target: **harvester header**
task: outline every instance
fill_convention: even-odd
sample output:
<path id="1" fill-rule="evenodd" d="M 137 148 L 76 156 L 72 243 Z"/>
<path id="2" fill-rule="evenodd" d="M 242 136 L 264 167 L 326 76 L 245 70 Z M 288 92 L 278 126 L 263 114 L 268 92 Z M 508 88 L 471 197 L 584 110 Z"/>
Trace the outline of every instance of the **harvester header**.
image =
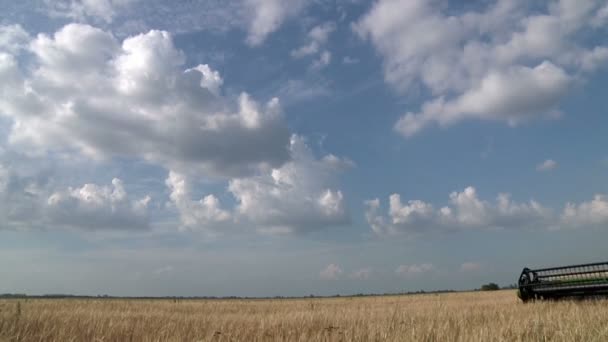
<path id="1" fill-rule="evenodd" d="M 567 297 L 576 297 L 580 298 L 606 296 L 608 295 L 608 262 L 585 264 L 557 267 L 538 269 L 534 269 L 524 268 L 519 278 L 518 285 L 520 299 L 525 302 L 536 299 L 555 299 Z"/>

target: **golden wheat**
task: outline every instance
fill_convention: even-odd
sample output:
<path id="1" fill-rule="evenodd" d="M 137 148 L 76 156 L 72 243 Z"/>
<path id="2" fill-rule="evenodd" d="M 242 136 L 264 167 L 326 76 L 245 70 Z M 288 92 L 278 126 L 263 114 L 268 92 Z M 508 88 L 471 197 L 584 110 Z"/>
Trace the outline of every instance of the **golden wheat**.
<path id="1" fill-rule="evenodd" d="M 37 299 L 0 301 L 0 341 L 324 341 L 604 341 L 608 340 L 608 301 L 574 301 L 519 303 L 513 291 L 371 297 L 318 299 L 255 300 L 96 300 L 67 299 L 63 300 Z"/>

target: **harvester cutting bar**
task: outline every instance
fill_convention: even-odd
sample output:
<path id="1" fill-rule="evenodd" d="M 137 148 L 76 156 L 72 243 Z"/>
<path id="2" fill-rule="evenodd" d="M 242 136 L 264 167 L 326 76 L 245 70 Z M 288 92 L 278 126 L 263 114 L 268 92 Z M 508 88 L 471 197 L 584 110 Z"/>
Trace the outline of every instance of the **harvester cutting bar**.
<path id="1" fill-rule="evenodd" d="M 596 263 L 537 269 L 524 268 L 521 274 L 518 282 L 519 288 L 519 296 L 524 302 L 533 299 L 552 299 L 566 297 L 575 297 L 608 296 L 608 262 Z"/>

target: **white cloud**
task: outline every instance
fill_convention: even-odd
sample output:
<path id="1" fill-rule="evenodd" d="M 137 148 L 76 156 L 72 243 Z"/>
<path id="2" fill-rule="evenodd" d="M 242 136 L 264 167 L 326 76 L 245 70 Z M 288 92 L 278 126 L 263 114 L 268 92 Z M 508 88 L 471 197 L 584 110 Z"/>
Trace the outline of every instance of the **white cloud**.
<path id="1" fill-rule="evenodd" d="M 338 265 L 332 263 L 322 270 L 321 270 L 320 274 L 319 274 L 322 279 L 329 280 L 335 280 L 339 278 L 342 275 L 343 271 Z"/>
<path id="2" fill-rule="evenodd" d="M 114 178 L 111 186 L 101 186 L 94 184 L 86 184 L 79 188 L 69 188 L 64 191 L 56 192 L 48 197 L 46 209 L 49 220 L 55 225 L 64 226 L 79 229 L 135 229 L 148 227 L 148 219 L 147 208 L 151 198 L 147 196 L 140 199 L 129 199 L 121 180 Z"/>
<path id="3" fill-rule="evenodd" d="M 343 59 L 343 64 L 345 64 L 350 65 L 359 63 L 359 59 L 349 56 L 345 56 Z"/>
<path id="4" fill-rule="evenodd" d="M 292 57 L 297 58 L 301 58 L 306 56 L 315 55 L 319 53 L 322 48 L 327 42 L 330 35 L 337 28 L 333 22 L 328 22 L 323 24 L 316 26 L 310 30 L 307 36 L 308 42 L 304 45 L 298 48 L 291 51 Z"/>
<path id="5" fill-rule="evenodd" d="M 387 228 L 391 226 L 387 222 L 384 216 L 379 213 L 380 207 L 380 201 L 377 197 L 376 199 L 370 200 L 365 201 L 364 203 L 367 208 L 365 212 L 365 217 L 367 222 L 370 226 L 373 232 L 378 235 L 384 235 Z"/>
<path id="6" fill-rule="evenodd" d="M 460 270 L 462 272 L 476 272 L 480 270 L 482 268 L 482 264 L 477 262 L 466 262 L 462 264 L 461 263 Z"/>
<path id="7" fill-rule="evenodd" d="M 253 46 L 261 45 L 268 36 L 279 28 L 285 20 L 294 16 L 304 9 L 307 4 L 306 0 L 245 0 L 245 5 L 248 10 L 247 12 L 250 13 L 247 43 Z"/>
<path id="8" fill-rule="evenodd" d="M 27 179 L 20 177 L 9 166 L 0 164 L 0 229 L 27 229 L 33 226 L 40 226 L 43 216 L 42 209 L 44 206 L 46 198 L 44 193 L 39 189 L 39 185 L 34 179 Z"/>
<path id="9" fill-rule="evenodd" d="M 350 278 L 360 280 L 365 280 L 370 278 L 373 272 L 372 268 L 367 267 L 352 272 L 350 275 Z"/>
<path id="10" fill-rule="evenodd" d="M 592 50 L 582 52 L 579 58 L 579 63 L 582 69 L 586 71 L 593 71 L 601 67 L 608 65 L 608 47 L 601 46 L 603 47 L 596 47 Z"/>
<path id="11" fill-rule="evenodd" d="M 310 30 L 307 36 L 308 42 L 304 45 L 291 51 L 292 58 L 302 58 L 308 56 L 316 56 L 310 67 L 311 69 L 316 70 L 320 69 L 330 64 L 332 55 L 330 51 L 324 49 L 331 33 L 336 30 L 336 25 L 332 22 L 328 22 L 314 27 Z"/>
<path id="12" fill-rule="evenodd" d="M 410 136 L 418 132 L 431 123 L 437 123 L 443 127 L 468 118 L 477 118 L 487 120 L 505 121 L 513 126 L 536 117 L 544 116 L 549 118 L 559 116 L 559 112 L 555 106 L 559 100 L 567 91 L 571 81 L 569 76 L 560 68 L 546 61 L 533 68 L 523 67 L 514 67 L 503 72 L 490 72 L 481 80 L 479 85 L 463 93 L 460 97 L 447 101 L 442 97 L 430 102 L 425 103 L 420 113 L 406 113 L 395 125 L 396 130 L 406 136 Z"/>
<path id="13" fill-rule="evenodd" d="M 549 171 L 554 169 L 559 165 L 555 161 L 551 159 L 548 159 L 544 161 L 536 166 L 536 170 L 539 171 Z"/>
<path id="14" fill-rule="evenodd" d="M 289 157 L 289 134 L 278 99 L 272 99 L 263 106 L 244 93 L 236 99 L 221 96 L 222 77 L 207 65 L 185 68 L 185 55 L 175 48 L 170 34 L 163 31 L 153 31 L 128 38 L 121 43 L 111 34 L 87 25 L 69 24 L 51 36 L 41 34 L 31 41 L 31 68 L 20 67 L 13 55 L 0 54 L 0 91 L 4 91 L 0 103 L 0 113 L 14 122 L 8 140 L 13 146 L 33 153 L 73 151 L 98 159 L 120 156 L 141 159 L 181 172 L 205 172 L 210 175 L 224 176 L 248 174 L 262 167 L 282 165 Z"/>
<path id="15" fill-rule="evenodd" d="M 201 78 L 200 86 L 209 90 L 215 95 L 220 95 L 220 91 L 223 84 L 223 79 L 220 75 L 218 71 L 213 70 L 206 64 L 203 65 L 199 65 L 193 69 L 189 69 L 185 72 L 187 72 L 191 70 L 195 70 L 201 73 L 202 77 Z"/>
<path id="16" fill-rule="evenodd" d="M 467 11 L 460 13 L 447 13 L 447 6 L 438 6 L 425 0 L 378 0 L 371 8 L 353 27 L 361 38 L 371 41 L 384 59 L 385 80 L 397 90 L 406 93 L 421 86 L 435 97 L 423 104 L 420 112 L 407 112 L 394 127 L 401 133 L 409 137 L 431 124 L 448 125 L 467 119 L 494 120 L 503 121 L 512 125 L 536 118 L 555 115 L 561 98 L 565 96 L 576 78 L 585 70 L 591 70 L 606 62 L 604 47 L 599 45 L 585 46 L 576 37 L 583 32 L 596 31 L 605 21 L 597 25 L 601 0 L 574 1 L 570 0 L 551 1 L 541 12 L 529 10 L 529 4 L 518 0 L 496 0 L 480 11 Z"/>
<path id="17" fill-rule="evenodd" d="M 0 52 L 5 51 L 12 53 L 16 53 L 20 50 L 26 47 L 30 39 L 29 34 L 18 24 L 16 25 L 0 26 Z"/>
<path id="18" fill-rule="evenodd" d="M 380 214 L 380 203 L 379 199 L 367 201 L 366 219 L 375 233 L 380 235 L 419 234 L 428 232 L 439 231 L 478 229 L 515 228 L 533 227 L 538 224 L 545 225 L 553 219 L 551 210 L 532 200 L 526 203 L 518 203 L 511 200 L 509 194 L 498 194 L 495 203 L 480 200 L 474 187 L 467 187 L 464 191 L 451 193 L 449 197 L 449 205 L 436 209 L 432 204 L 419 200 L 411 200 L 406 203 L 402 203 L 400 195 L 394 194 L 390 196 L 388 217 Z"/>
<path id="19" fill-rule="evenodd" d="M 386 215 L 381 214 L 381 203 L 379 199 L 365 201 L 366 208 L 365 217 L 373 232 L 380 236 L 392 236 L 405 234 L 411 236 L 448 231 L 458 231 L 488 229 L 542 229 L 546 230 L 573 229 L 595 229 L 605 227 L 608 223 L 608 196 L 598 193 L 591 201 L 583 201 L 578 203 L 568 202 L 562 210 L 555 210 L 544 206 L 533 200 L 526 202 L 516 202 L 511 199 L 509 194 L 500 193 L 494 202 L 486 201 L 479 198 L 474 187 L 467 187 L 463 192 L 452 192 L 449 197 L 449 204 L 438 209 L 431 204 L 420 200 L 410 200 L 406 203 L 402 203 L 400 195 L 394 194 L 390 196 L 389 209 Z"/>
<path id="20" fill-rule="evenodd" d="M 232 222 L 232 217 L 231 213 L 225 210 L 221 209 L 219 201 L 214 195 L 210 194 L 198 201 L 190 200 L 191 196 L 189 192 L 190 186 L 188 186 L 186 178 L 182 175 L 175 172 L 171 171 L 165 183 L 171 191 L 170 196 L 171 202 L 178 210 L 183 227 L 190 229 L 216 229 L 223 224 Z"/>
<path id="21" fill-rule="evenodd" d="M 331 63 L 331 59 L 332 55 L 331 52 L 327 51 L 323 51 L 320 55 L 318 59 L 315 60 L 311 66 L 311 69 L 316 70 L 323 68 Z"/>
<path id="22" fill-rule="evenodd" d="M 404 277 L 413 276 L 434 271 L 435 269 L 434 265 L 429 263 L 425 263 L 421 264 L 401 265 L 395 270 L 396 274 Z"/>
<path id="23" fill-rule="evenodd" d="M 255 176 L 230 179 L 228 189 L 237 203 L 233 209 L 222 209 L 217 198 L 213 195 L 208 195 L 199 201 L 191 201 L 189 192 L 190 186 L 185 177 L 175 172 L 171 172 L 166 182 L 171 191 L 170 200 L 178 210 L 183 225 L 193 229 L 197 228 L 208 231 L 220 232 L 230 227 L 243 230 L 254 229 L 262 233 L 279 234 L 302 233 L 350 223 L 349 215 L 345 206 L 344 197 L 341 191 L 333 188 L 336 174 L 353 165 L 351 161 L 330 155 L 317 160 L 301 136 L 292 136 L 290 148 L 292 160 L 277 168 L 266 170 Z"/>
<path id="24" fill-rule="evenodd" d="M 583 202 L 578 204 L 574 203 L 567 203 L 561 216 L 562 227 L 580 228 L 588 226 L 599 227 L 608 225 L 608 196 L 599 194 L 594 196 L 593 200 L 587 202 Z"/>
<path id="25" fill-rule="evenodd" d="M 292 160 L 268 173 L 253 177 L 241 178 L 231 180 L 228 188 L 238 202 L 237 213 L 240 217 L 245 218 L 262 229 L 270 228 L 274 231 L 303 232 L 319 229 L 323 227 L 341 225 L 349 222 L 349 216 L 346 209 L 342 192 L 332 188 L 335 176 L 343 169 L 343 165 L 349 161 L 336 161 L 335 157 L 316 159 L 301 137 L 291 136 L 291 150 Z"/>
<path id="26" fill-rule="evenodd" d="M 149 228 L 149 218 L 148 207 L 151 201 L 150 195 L 136 198 L 128 193 L 120 179 L 114 178 L 111 185 L 99 185 L 91 183 L 85 184 L 80 187 L 71 187 L 55 190 L 61 188 L 41 174 L 26 175 L 21 173 L 17 170 L 0 164 L 0 229 L 50 229 L 99 230 L 140 230 Z"/>

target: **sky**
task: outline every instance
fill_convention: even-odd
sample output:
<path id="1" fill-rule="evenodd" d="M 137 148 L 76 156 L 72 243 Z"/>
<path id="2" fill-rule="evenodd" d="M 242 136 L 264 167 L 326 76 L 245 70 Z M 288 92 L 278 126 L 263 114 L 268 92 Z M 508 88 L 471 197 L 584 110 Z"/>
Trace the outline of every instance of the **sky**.
<path id="1" fill-rule="evenodd" d="M 0 293 L 113 295 L 130 296 L 301 296 L 478 288 L 482 283 L 514 284 L 522 268 L 604 261 L 608 236 L 608 99 L 608 3 L 600 0 L 556 0 L 532 2 L 523 0 L 201 0 L 197 1 L 125 0 L 0 0 Z"/>

